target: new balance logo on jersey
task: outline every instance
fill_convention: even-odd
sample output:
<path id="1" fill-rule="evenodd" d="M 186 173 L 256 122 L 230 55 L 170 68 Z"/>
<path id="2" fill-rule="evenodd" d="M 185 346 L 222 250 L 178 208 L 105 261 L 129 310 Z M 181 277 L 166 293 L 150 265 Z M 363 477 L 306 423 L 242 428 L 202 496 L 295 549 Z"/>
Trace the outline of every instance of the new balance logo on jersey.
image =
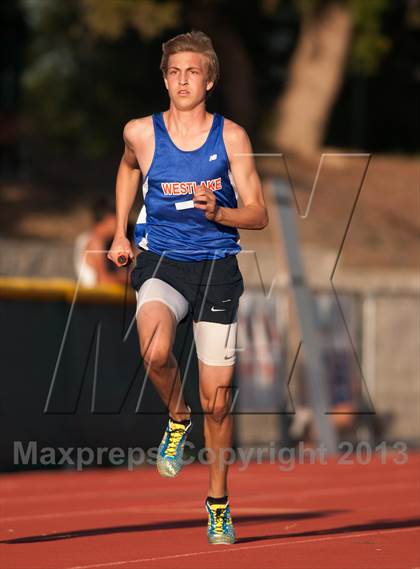
<path id="1" fill-rule="evenodd" d="M 217 154 L 213 154 L 209 157 L 209 161 L 213 161 L 217 159 Z"/>

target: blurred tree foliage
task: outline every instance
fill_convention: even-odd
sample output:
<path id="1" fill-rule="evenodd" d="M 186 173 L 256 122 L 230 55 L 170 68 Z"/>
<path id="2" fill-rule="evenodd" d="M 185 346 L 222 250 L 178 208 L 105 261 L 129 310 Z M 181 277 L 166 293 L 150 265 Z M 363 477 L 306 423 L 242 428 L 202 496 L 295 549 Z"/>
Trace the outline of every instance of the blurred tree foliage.
<path id="1" fill-rule="evenodd" d="M 82 20 L 94 35 L 102 36 L 112 40 L 118 39 L 128 28 L 135 28 L 144 39 L 152 39 L 162 34 L 166 29 L 176 27 L 180 21 L 180 2 L 175 0 L 161 2 L 153 0 L 143 0 L 139 1 L 131 0 L 80 0 L 80 12 Z"/>
<path id="2" fill-rule="evenodd" d="M 328 6 L 332 4 L 339 4 L 348 7 L 352 16 L 354 31 L 350 57 L 350 65 L 359 72 L 370 74 L 376 71 L 382 57 L 389 49 L 391 45 L 390 39 L 386 37 L 381 29 L 382 14 L 390 7 L 392 0 L 295 0 L 296 7 L 300 14 L 305 18 L 316 17 L 322 14 L 323 10 Z"/>
<path id="3" fill-rule="evenodd" d="M 137 103 L 141 113 L 144 109 L 144 101 L 152 98 L 150 93 L 160 75 L 160 71 L 147 55 L 154 46 L 152 41 L 177 22 L 179 5 L 175 2 L 95 0 L 83 0 L 59 2 L 55 0 L 23 0 L 22 5 L 27 20 L 32 30 L 32 39 L 26 71 L 23 78 L 25 93 L 24 111 L 26 119 L 27 131 L 45 142 L 54 141 L 57 153 L 71 143 L 72 151 L 93 157 L 102 155 L 109 150 L 116 130 L 127 117 L 126 110 L 135 108 Z M 139 41 L 138 33 L 144 37 L 145 41 Z"/>
<path id="4" fill-rule="evenodd" d="M 390 48 L 390 43 L 381 30 L 383 12 L 389 6 L 390 0 L 296 0 L 295 5 L 301 16 L 300 34 L 290 61 L 287 85 L 283 92 L 279 94 L 272 122 L 272 127 L 268 137 L 277 149 L 302 156 L 310 157 L 318 155 L 325 139 L 332 110 L 342 87 L 343 81 L 347 70 L 360 75 L 372 75 L 377 69 L 381 56 Z"/>
<path id="5" fill-rule="evenodd" d="M 351 51 L 351 63 L 354 69 L 359 72 L 370 74 L 376 71 L 383 56 L 388 52 L 391 47 L 391 42 L 390 38 L 385 36 L 381 28 L 382 15 L 390 5 L 392 0 L 350 0 L 350 6 L 354 22 L 354 38 Z"/>
<path id="6" fill-rule="evenodd" d="M 251 0 L 244 10 L 244 3 L 225 0 L 20 0 L 21 8 L 31 31 L 31 44 L 23 77 L 25 97 L 24 109 L 27 131 L 48 142 L 54 141 L 55 148 L 71 147 L 71 151 L 94 157 L 106 154 L 111 148 L 121 144 L 120 136 L 122 123 L 132 117 L 155 111 L 165 105 L 166 97 L 158 67 L 161 43 L 165 39 L 190 27 L 188 12 L 192 7 L 196 10 L 202 6 L 221 13 L 230 11 L 232 24 L 241 33 L 241 27 L 249 29 L 248 13 L 263 13 L 266 18 L 252 19 L 253 37 L 247 41 L 246 34 L 241 34 L 250 59 L 255 57 L 255 38 L 263 37 L 266 32 L 265 23 L 288 8 L 303 18 L 317 17 L 327 4 L 344 2 L 350 7 L 354 20 L 354 37 L 351 49 L 351 64 L 362 73 L 373 73 L 383 55 L 390 46 L 390 40 L 381 32 L 381 16 L 392 0 Z"/>

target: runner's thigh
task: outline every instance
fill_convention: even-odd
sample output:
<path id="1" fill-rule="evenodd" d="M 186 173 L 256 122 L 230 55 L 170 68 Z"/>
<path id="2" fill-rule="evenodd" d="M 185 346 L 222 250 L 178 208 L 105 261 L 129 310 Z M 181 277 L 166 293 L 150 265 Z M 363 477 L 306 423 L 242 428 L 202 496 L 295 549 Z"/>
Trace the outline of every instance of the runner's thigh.
<path id="1" fill-rule="evenodd" d="M 155 278 L 146 280 L 136 294 L 137 298 L 137 322 L 141 352 L 144 357 L 150 349 L 149 356 L 152 352 L 155 358 L 158 353 L 163 358 L 171 352 L 176 330 L 177 323 L 184 317 L 188 310 L 188 304 L 185 298 L 176 290 L 167 283 Z"/>

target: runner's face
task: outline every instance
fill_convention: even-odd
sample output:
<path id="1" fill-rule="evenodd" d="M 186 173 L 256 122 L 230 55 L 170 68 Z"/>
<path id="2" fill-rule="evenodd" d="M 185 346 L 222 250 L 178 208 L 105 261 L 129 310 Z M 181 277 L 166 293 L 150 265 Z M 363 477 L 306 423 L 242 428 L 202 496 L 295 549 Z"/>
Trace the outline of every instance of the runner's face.
<path id="1" fill-rule="evenodd" d="M 191 52 L 183 52 L 174 54 L 169 57 L 167 72 L 165 78 L 165 84 L 171 100 L 178 108 L 187 109 L 193 108 L 204 100 L 207 91 L 213 86 L 213 82 L 207 82 L 207 59 L 203 54 Z"/>

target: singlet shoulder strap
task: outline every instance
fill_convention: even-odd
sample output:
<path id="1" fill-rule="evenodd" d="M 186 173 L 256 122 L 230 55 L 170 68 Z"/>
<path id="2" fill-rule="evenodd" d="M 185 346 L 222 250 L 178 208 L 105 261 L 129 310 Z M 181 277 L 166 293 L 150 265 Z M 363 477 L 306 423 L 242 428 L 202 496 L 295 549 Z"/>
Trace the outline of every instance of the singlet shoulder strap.
<path id="1" fill-rule="evenodd" d="M 223 115 L 217 114 L 219 113 L 214 113 L 214 127 L 215 129 L 219 129 L 223 127 L 224 119 Z"/>
<path id="2" fill-rule="evenodd" d="M 212 145 L 219 140 L 223 129 L 223 116 L 218 114 L 214 112 L 212 125 L 207 139 L 205 145 L 206 147 Z"/>
<path id="3" fill-rule="evenodd" d="M 166 129 L 163 119 L 163 117 L 162 112 L 158 113 L 153 113 L 152 117 L 153 119 L 154 128 L 155 132 L 155 136 L 158 137 L 165 136 L 167 132 Z"/>
<path id="4" fill-rule="evenodd" d="M 225 155 L 225 156 L 228 161 L 228 156 L 223 136 L 224 122 L 225 119 L 223 115 L 218 115 L 218 113 L 215 117 L 215 126 L 213 135 L 214 137 L 214 141 L 217 147 L 221 153 Z"/>

